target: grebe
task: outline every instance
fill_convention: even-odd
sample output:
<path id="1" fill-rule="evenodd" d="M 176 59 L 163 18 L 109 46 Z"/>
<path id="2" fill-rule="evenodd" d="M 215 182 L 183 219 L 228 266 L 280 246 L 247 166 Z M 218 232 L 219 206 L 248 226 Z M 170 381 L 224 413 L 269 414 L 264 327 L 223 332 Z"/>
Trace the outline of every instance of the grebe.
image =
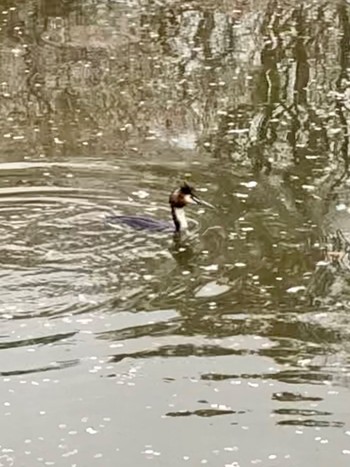
<path id="1" fill-rule="evenodd" d="M 172 230 L 178 233 L 188 230 L 188 224 L 185 212 L 185 207 L 190 204 L 194 204 L 207 206 L 213 208 L 211 204 L 201 199 L 195 194 L 195 190 L 185 182 L 181 187 L 172 192 L 169 197 L 169 205 L 170 203 L 172 217 L 175 228 L 174 230 L 172 223 L 168 222 L 160 221 L 156 219 L 147 217 L 131 216 L 122 215 L 120 216 L 110 216 L 106 219 L 109 224 L 124 224 L 136 229 L 145 229 L 153 231 L 170 231 Z"/>

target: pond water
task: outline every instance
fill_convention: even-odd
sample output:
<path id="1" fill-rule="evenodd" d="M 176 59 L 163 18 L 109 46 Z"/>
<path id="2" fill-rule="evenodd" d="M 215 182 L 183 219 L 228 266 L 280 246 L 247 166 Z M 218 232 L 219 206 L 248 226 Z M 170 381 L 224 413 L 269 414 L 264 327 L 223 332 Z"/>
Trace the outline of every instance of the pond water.
<path id="1" fill-rule="evenodd" d="M 210 1 L 92 0 L 4 0 L 0 7 L 0 278 L 0 417 L 1 421 L 0 466 L 200 466 L 346 467 L 350 461 L 350 270 L 347 262 L 350 205 L 348 168 L 350 109 L 350 5 L 346 2 L 243 0 Z M 168 194 L 184 181 L 194 185 L 199 195 L 216 207 L 188 208 L 192 233 L 178 238 L 169 233 L 147 232 L 124 227 L 113 228 L 104 221 L 109 214 L 146 215 L 170 221 Z"/>

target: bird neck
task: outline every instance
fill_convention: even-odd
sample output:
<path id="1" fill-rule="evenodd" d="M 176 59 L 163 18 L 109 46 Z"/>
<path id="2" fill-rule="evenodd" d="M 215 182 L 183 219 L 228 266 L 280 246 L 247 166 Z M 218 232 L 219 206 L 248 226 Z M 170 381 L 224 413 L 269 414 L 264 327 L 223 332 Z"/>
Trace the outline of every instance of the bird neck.
<path id="1" fill-rule="evenodd" d="M 175 229 L 177 232 L 186 230 L 188 229 L 188 225 L 185 213 L 185 209 L 183 208 L 177 208 L 172 206 L 171 210 L 173 219 L 175 225 Z"/>

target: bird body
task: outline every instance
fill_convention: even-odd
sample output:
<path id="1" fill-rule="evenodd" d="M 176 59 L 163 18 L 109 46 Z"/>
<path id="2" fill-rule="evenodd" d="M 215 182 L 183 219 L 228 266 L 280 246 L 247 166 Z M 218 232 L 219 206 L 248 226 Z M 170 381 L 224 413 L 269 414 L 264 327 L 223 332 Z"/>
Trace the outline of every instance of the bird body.
<path id="1" fill-rule="evenodd" d="M 153 218 L 142 216 L 130 216 L 126 215 L 108 216 L 106 220 L 109 224 L 124 224 L 135 229 L 142 230 L 144 229 L 152 231 L 168 231 L 183 232 L 188 230 L 188 222 L 185 213 L 185 207 L 190 204 L 205 205 L 213 208 L 213 206 L 197 197 L 192 187 L 186 183 L 172 192 L 169 197 L 169 201 L 173 221 L 173 225 L 169 222 L 161 221 Z"/>
<path id="2" fill-rule="evenodd" d="M 163 231 L 173 231 L 173 226 L 171 222 L 162 221 L 156 220 L 158 219 L 143 216 L 113 215 L 106 218 L 107 223 L 114 224 L 123 224 L 128 226 L 137 230 Z"/>

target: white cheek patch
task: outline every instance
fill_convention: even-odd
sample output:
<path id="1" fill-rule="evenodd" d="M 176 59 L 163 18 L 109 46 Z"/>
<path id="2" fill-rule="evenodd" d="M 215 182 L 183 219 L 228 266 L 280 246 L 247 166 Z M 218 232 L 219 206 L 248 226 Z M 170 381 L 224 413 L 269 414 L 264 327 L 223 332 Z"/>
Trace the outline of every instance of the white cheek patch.
<path id="1" fill-rule="evenodd" d="M 197 203 L 193 200 L 192 196 L 187 194 L 187 195 L 184 196 L 185 203 L 188 204 L 195 204 Z"/>

